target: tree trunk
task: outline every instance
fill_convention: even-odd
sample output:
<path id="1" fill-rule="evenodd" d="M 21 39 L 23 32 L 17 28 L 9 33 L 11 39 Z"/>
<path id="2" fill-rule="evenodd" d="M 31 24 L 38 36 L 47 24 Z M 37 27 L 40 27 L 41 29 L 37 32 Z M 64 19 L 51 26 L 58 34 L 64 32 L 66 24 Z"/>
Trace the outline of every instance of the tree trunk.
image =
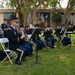
<path id="1" fill-rule="evenodd" d="M 29 14 L 25 19 L 24 21 L 25 25 L 30 25 L 28 24 L 32 23 L 33 16 L 38 7 L 42 4 L 43 0 L 39 0 L 38 2 L 40 3 L 37 5 L 35 5 L 34 9 L 31 10 Z"/>

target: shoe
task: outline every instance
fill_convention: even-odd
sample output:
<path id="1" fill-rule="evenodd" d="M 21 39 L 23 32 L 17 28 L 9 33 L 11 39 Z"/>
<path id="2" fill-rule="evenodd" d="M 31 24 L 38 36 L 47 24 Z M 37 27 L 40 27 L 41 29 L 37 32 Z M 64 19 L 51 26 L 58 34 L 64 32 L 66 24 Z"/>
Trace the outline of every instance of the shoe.
<path id="1" fill-rule="evenodd" d="M 70 44 L 67 46 L 70 47 Z"/>
<path id="2" fill-rule="evenodd" d="M 22 61 L 26 61 L 26 59 L 22 59 Z"/>
<path id="3" fill-rule="evenodd" d="M 21 65 L 22 64 L 21 61 L 17 60 L 19 61 L 15 61 L 16 64 Z"/>
<path id="4" fill-rule="evenodd" d="M 56 46 L 53 47 L 56 48 Z"/>
<path id="5" fill-rule="evenodd" d="M 29 54 L 30 56 L 34 55 L 34 53 L 33 55 L 31 51 Z"/>
<path id="6" fill-rule="evenodd" d="M 35 55 L 31 53 L 30 55 L 32 56 Z"/>
<path id="7" fill-rule="evenodd" d="M 52 46 L 54 47 L 50 47 L 52 48 L 56 48 L 56 46 Z"/>

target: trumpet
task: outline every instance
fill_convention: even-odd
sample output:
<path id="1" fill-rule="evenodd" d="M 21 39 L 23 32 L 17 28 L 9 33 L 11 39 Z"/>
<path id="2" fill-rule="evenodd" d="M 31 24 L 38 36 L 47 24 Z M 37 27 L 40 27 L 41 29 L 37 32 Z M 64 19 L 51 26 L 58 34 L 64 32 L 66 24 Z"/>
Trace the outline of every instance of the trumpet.
<path id="1" fill-rule="evenodd" d="M 24 39 L 25 41 L 29 41 L 28 35 L 23 33 L 24 32 L 21 32 L 22 36 L 21 34 L 21 39 Z"/>

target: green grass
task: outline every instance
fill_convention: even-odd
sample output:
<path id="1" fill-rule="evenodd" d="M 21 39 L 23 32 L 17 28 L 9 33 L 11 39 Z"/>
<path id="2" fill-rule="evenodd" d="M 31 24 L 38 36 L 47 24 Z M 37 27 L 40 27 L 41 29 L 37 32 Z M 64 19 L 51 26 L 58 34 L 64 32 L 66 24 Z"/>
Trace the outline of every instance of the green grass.
<path id="1" fill-rule="evenodd" d="M 36 55 L 35 49 L 33 53 L 35 55 L 32 57 L 26 57 L 26 61 L 21 62 L 24 64 L 22 65 L 18 65 L 14 63 L 12 66 L 8 60 L 6 60 L 6 61 L 2 63 L 0 61 L 0 75 L 75 75 L 75 49 L 74 45 L 70 50 L 66 45 L 65 47 L 60 45 L 60 47 L 59 49 L 57 44 L 56 42 L 57 47 L 53 49 L 51 48 L 47 49 L 50 51 L 48 52 L 47 52 L 45 47 L 43 50 L 39 50 L 38 53 L 39 57 L 38 58 L 38 62 L 42 64 L 36 64 L 35 65 L 36 58 L 35 54 Z M 72 34 L 72 40 L 74 44 L 75 42 L 74 36 L 75 38 L 74 34 L 73 36 Z M 31 65 L 35 64 L 34 66 Z"/>
<path id="2" fill-rule="evenodd" d="M 12 66 L 8 60 L 4 61 L 6 62 L 0 63 L 0 75 L 75 75 L 75 49 L 73 46 L 70 51 L 68 47 L 66 47 L 60 46 L 60 49 L 57 48 L 53 49 L 49 48 L 51 49 L 47 49 L 50 51 L 48 52 L 47 53 L 45 47 L 43 50 L 39 50 L 38 55 L 39 55 L 38 60 L 39 58 L 38 62 L 43 64 L 44 65 L 36 64 L 35 64 L 35 60 L 36 60 L 35 55 L 33 57 L 28 57 L 27 56 L 26 61 L 21 62 L 24 64 L 22 65 L 18 65 L 14 63 Z M 34 50 L 34 55 L 35 53 L 35 52 Z M 32 66 L 34 64 L 36 65 Z"/>

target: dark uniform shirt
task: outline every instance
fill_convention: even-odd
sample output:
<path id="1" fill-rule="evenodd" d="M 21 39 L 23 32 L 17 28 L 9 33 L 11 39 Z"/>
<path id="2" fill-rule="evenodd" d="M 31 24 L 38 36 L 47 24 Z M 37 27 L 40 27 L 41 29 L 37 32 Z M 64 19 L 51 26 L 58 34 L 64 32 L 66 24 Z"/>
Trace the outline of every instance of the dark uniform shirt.
<path id="1" fill-rule="evenodd" d="M 6 34 L 7 30 L 11 29 L 9 28 L 11 27 L 7 24 L 3 24 L 5 23 L 1 24 L 1 27 L 4 32 L 4 36 L 6 37 Z"/>
<path id="2" fill-rule="evenodd" d="M 44 35 L 42 36 L 45 36 L 45 40 L 48 40 L 49 37 L 53 35 L 50 35 L 53 33 L 51 28 L 50 30 L 44 31 Z"/>
<path id="3" fill-rule="evenodd" d="M 12 27 L 9 28 L 11 29 L 7 31 L 6 35 L 9 40 L 9 48 L 12 50 L 14 50 L 18 48 L 20 44 L 20 42 L 23 40 L 20 38 L 19 37 L 17 30 Z"/>

